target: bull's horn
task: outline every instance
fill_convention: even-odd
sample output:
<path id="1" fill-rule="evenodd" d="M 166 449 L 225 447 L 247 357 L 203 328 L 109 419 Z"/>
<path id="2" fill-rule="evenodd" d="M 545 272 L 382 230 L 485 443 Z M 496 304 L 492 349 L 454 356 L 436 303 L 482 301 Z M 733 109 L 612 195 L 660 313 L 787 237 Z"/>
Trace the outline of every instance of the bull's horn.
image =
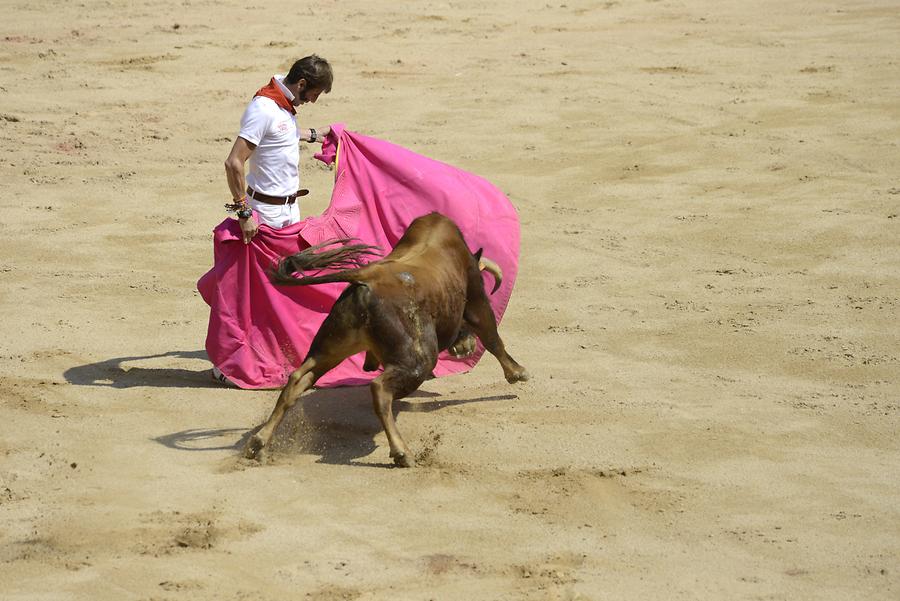
<path id="1" fill-rule="evenodd" d="M 478 262 L 479 271 L 487 271 L 492 274 L 495 280 L 495 284 L 491 294 L 495 293 L 499 288 L 502 282 L 502 271 L 498 264 L 491 260 L 485 257 L 481 257 Z"/>

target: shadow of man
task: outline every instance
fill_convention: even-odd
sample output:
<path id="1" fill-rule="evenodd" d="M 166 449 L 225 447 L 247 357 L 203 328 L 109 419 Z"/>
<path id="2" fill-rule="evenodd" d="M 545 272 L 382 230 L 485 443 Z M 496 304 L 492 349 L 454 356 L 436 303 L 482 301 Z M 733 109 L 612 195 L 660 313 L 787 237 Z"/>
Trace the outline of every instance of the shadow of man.
<path id="1" fill-rule="evenodd" d="M 62 375 L 70 384 L 86 386 L 103 386 L 122 389 L 139 386 L 201 388 L 222 386 L 211 379 L 210 374 L 209 361 L 205 349 L 195 351 L 173 351 L 152 355 L 119 357 L 67 369 Z M 132 366 L 126 364 L 167 358 L 186 360 L 202 360 L 206 362 L 207 368 L 199 370 L 193 370 L 180 367 L 143 367 L 139 365 Z"/>

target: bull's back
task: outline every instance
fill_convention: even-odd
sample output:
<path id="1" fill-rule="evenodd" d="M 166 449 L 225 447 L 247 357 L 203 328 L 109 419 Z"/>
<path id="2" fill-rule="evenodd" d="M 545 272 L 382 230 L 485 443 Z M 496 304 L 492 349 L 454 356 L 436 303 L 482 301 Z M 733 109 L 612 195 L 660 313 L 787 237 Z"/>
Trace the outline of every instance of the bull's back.
<path id="1" fill-rule="evenodd" d="M 466 300 L 467 271 L 474 260 L 457 226 L 450 220 L 437 212 L 415 219 L 394 249 L 383 259 L 364 268 L 366 283 L 378 297 L 403 309 L 415 306 L 418 311 L 428 314 L 433 322 L 442 346 L 448 345 L 456 335 L 461 322 Z"/>
<path id="2" fill-rule="evenodd" d="M 437 284 L 464 274 L 472 258 L 460 231 L 454 222 L 439 213 L 431 213 L 414 220 L 391 252 L 383 259 L 374 264 L 391 265 L 394 270 L 417 270 L 425 279 L 432 280 Z"/>
<path id="3" fill-rule="evenodd" d="M 421 253 L 446 251 L 457 252 L 461 250 L 468 254 L 468 250 L 458 227 L 453 221 L 439 213 L 434 212 L 420 217 L 413 221 L 390 254 L 384 258 L 401 261 L 410 259 Z"/>

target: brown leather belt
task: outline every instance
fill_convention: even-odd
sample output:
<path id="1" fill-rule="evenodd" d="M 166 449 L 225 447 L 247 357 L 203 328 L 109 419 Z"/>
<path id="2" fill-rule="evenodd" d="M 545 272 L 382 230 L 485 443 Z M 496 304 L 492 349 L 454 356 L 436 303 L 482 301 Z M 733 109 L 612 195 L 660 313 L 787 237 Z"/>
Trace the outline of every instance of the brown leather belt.
<path id="1" fill-rule="evenodd" d="M 248 186 L 247 189 L 247 195 L 254 200 L 267 204 L 280 205 L 289 204 L 293 204 L 297 197 L 308 195 L 309 190 L 305 189 L 301 189 L 289 196 L 272 196 L 261 193 L 254 190 Z"/>

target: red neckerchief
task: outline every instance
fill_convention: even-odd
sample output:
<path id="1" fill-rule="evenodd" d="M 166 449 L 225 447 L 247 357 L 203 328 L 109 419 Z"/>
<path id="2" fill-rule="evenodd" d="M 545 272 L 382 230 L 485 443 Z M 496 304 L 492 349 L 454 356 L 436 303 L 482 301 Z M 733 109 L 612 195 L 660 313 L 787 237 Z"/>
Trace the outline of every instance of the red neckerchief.
<path id="1" fill-rule="evenodd" d="M 261 96 L 269 98 L 275 101 L 278 106 L 289 111 L 293 115 L 297 114 L 294 107 L 284 94 L 277 84 L 274 76 L 269 83 L 269 84 L 259 89 L 253 97 Z"/>

